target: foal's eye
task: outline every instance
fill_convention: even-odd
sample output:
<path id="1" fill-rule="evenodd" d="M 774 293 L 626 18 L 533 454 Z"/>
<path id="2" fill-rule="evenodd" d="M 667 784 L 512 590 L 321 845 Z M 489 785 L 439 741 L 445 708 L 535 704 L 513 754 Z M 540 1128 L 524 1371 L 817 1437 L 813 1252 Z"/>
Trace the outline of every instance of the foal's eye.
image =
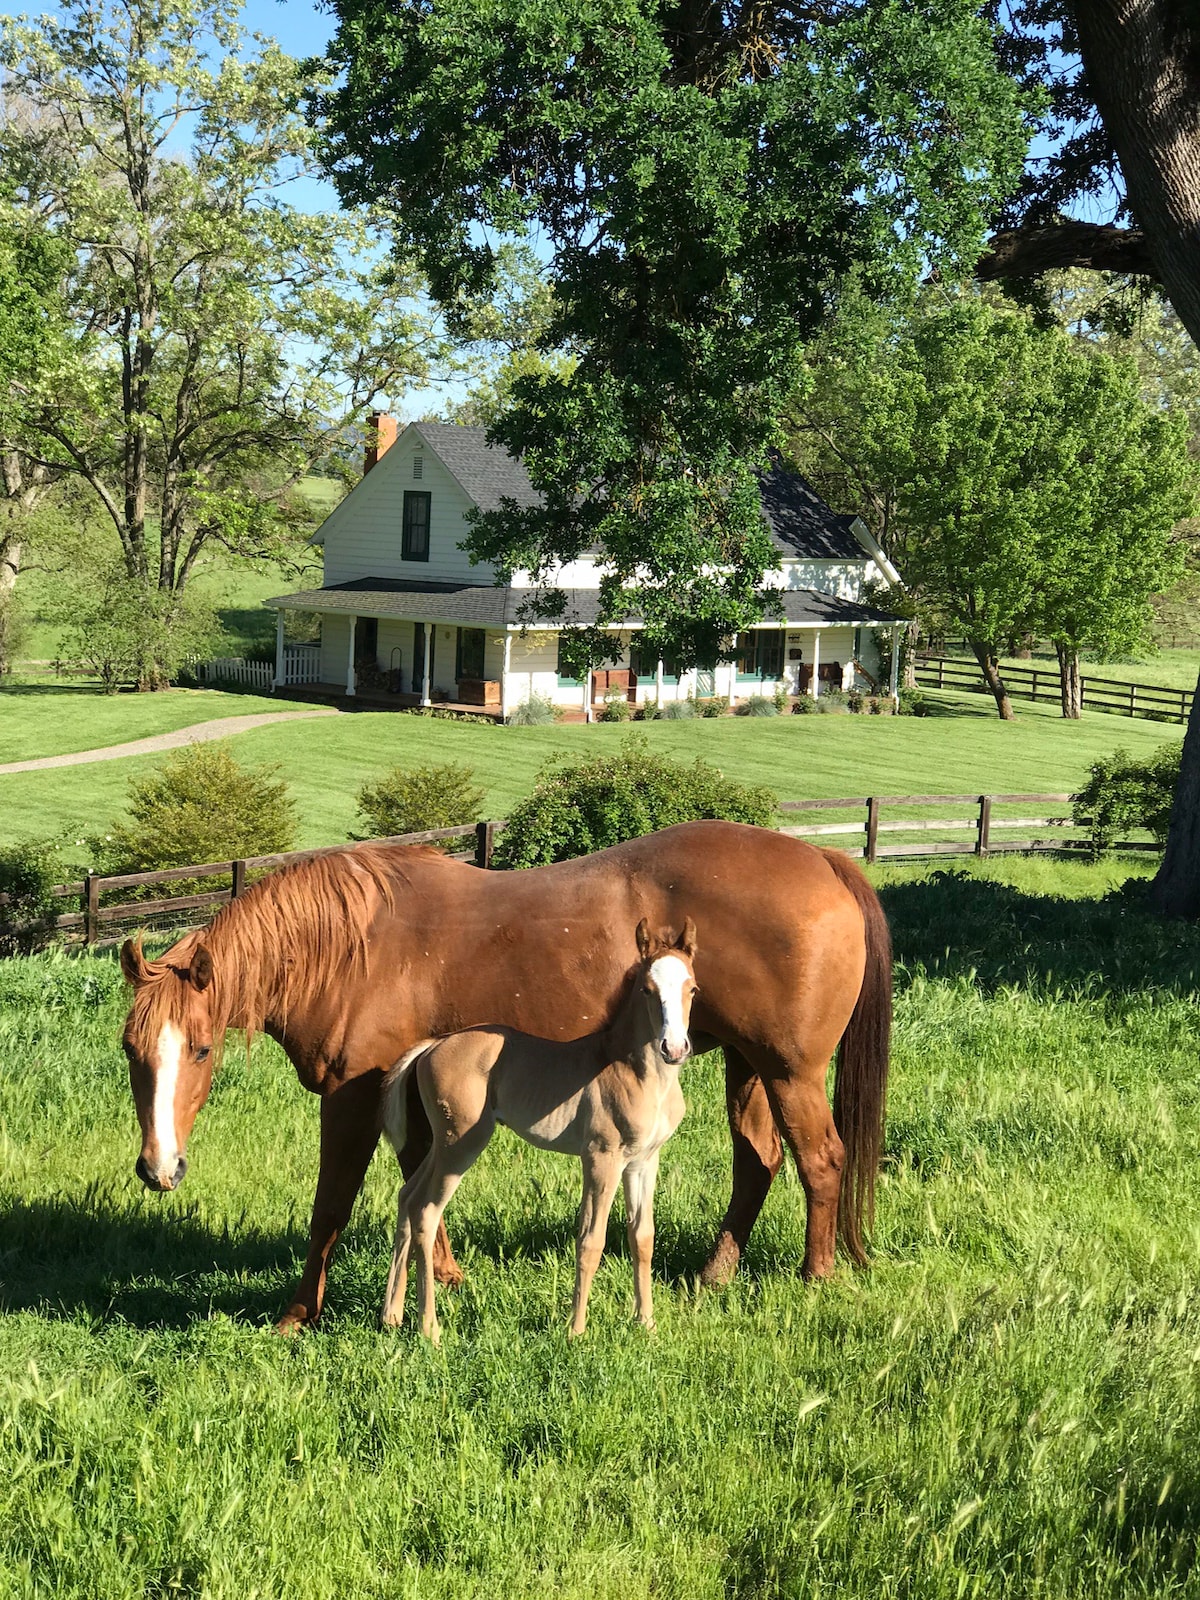
<path id="1" fill-rule="evenodd" d="M 211 1047 L 207 1046 L 202 1046 L 197 1049 L 196 1054 L 196 1058 L 197 1062 L 204 1062 L 210 1055 L 211 1051 Z"/>

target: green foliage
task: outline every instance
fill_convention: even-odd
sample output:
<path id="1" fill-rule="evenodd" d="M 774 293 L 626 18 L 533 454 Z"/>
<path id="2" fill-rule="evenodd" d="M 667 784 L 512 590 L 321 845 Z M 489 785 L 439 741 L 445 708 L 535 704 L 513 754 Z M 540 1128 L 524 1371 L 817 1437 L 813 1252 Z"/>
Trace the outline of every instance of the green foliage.
<path id="1" fill-rule="evenodd" d="M 583 855 L 688 819 L 719 818 L 767 826 L 774 821 L 777 804 L 775 793 L 765 786 L 751 786 L 726 778 L 718 769 L 698 758 L 691 766 L 650 750 L 644 736 L 630 735 L 615 754 L 553 760 L 540 773 L 532 794 L 512 811 L 496 848 L 497 867 L 526 867 Z"/>
<path id="2" fill-rule="evenodd" d="M 1088 827 L 1093 855 L 1098 855 L 1133 830 L 1150 830 L 1160 847 L 1166 842 L 1175 790 L 1179 779 L 1182 743 L 1168 743 L 1140 761 L 1121 748 L 1108 757 L 1097 760 L 1089 767 L 1089 781 L 1071 797 L 1073 821 L 1079 826 Z"/>
<path id="3" fill-rule="evenodd" d="M 271 854 L 294 848 L 298 826 L 297 811 L 286 784 L 276 778 L 277 767 L 243 767 L 224 744 L 213 742 L 184 747 L 149 775 L 130 782 L 126 816 L 112 823 L 107 840 L 97 846 L 97 865 L 109 873 L 148 871 Z"/>
<path id="4" fill-rule="evenodd" d="M 774 698 L 766 695 L 756 694 L 739 701 L 735 709 L 735 714 L 744 717 L 767 717 L 779 715 L 779 708 Z"/>
<path id="5" fill-rule="evenodd" d="M 33 921 L 63 908 L 49 892 L 63 879 L 61 841 L 53 838 L 0 846 L 0 894 L 8 897 L 0 907 L 0 956 L 32 948 L 52 935 L 16 935 L 5 931 L 7 925 Z"/>
<path id="6" fill-rule="evenodd" d="M 366 837 L 379 838 L 473 823 L 480 819 L 485 793 L 475 784 L 473 770 L 464 764 L 446 763 L 394 768 L 360 790 L 356 799 Z"/>
<path id="7" fill-rule="evenodd" d="M 853 687 L 847 694 L 847 710 L 854 714 L 861 714 L 864 710 L 866 698 L 862 691 Z"/>
<path id="8" fill-rule="evenodd" d="M 729 709 L 729 698 L 725 696 L 707 696 L 699 698 L 694 702 L 697 713 L 702 717 L 713 718 L 724 716 Z"/>
<path id="9" fill-rule="evenodd" d="M 603 722 L 625 722 L 630 720 L 632 712 L 627 696 L 621 691 L 611 691 L 605 695 L 603 708 L 598 719 Z"/>
<path id="10" fill-rule="evenodd" d="M 546 697 L 534 693 L 516 705 L 510 712 L 506 720 L 512 726 L 536 726 L 550 724 L 558 720 L 558 710 L 553 701 Z"/>
<path id="11" fill-rule="evenodd" d="M 1019 95 L 993 62 L 990 30 L 968 0 L 934 0 L 921 8 L 857 3 L 796 19 L 787 8 L 692 14 L 648 0 L 597 9 L 586 0 L 506 0 L 485 9 L 472 0 L 394 6 L 389 0 L 333 0 L 339 28 L 329 53 L 338 87 L 315 95 L 328 166 L 345 200 L 386 205 L 400 257 L 416 254 L 452 324 L 493 288 L 501 261 L 493 241 L 535 237 L 546 254 L 554 307 L 537 348 L 574 356 L 574 370 L 519 374 L 492 436 L 523 457 L 542 502 L 530 508 L 507 503 L 476 518 L 469 544 L 474 555 L 542 577 L 596 543 L 612 565 L 599 597 L 601 624 L 636 610 L 645 619 L 644 643 L 688 664 L 727 652 L 729 637 L 763 615 L 762 575 L 777 559 L 760 514 L 757 474 L 770 449 L 801 341 L 813 334 L 855 268 L 886 299 L 930 269 L 973 261 L 994 206 L 1015 180 L 1024 146 Z M 532 599 L 545 616 L 560 616 L 561 597 L 549 589 Z"/>
<path id="12" fill-rule="evenodd" d="M 249 555 L 302 557 L 312 514 L 295 487 L 314 463 L 359 436 L 362 412 L 382 387 L 399 399 L 408 379 L 423 379 L 447 349 L 413 301 L 421 285 L 397 263 L 384 269 L 369 216 L 325 207 L 306 214 L 292 202 L 287 184 L 313 170 L 313 133 L 298 115 L 302 66 L 269 40 L 251 40 L 239 26 L 237 0 L 134 0 L 117 8 L 70 0 L 53 17 L 6 17 L 0 25 L 0 54 L 7 94 L 23 108 L 0 128 L 0 164 L 12 180 L 14 243 L 28 253 L 49 227 L 60 258 L 53 299 L 63 322 L 54 361 L 8 405 L 9 420 L 32 457 L 84 484 L 117 536 L 129 578 L 167 588 L 183 587 L 209 542 Z M 0 228 L 0 347 L 4 328 L 3 232 Z"/>
<path id="13" fill-rule="evenodd" d="M 164 689 L 190 659 L 209 654 L 219 641 L 219 626 L 213 610 L 193 595 L 154 588 L 139 580 L 129 580 L 123 573 L 111 575 L 103 590 L 92 596 L 90 607 L 78 614 L 63 646 L 67 658 L 98 678 L 109 694 L 126 685 L 143 690 Z"/>
<path id="14" fill-rule="evenodd" d="M 919 688 L 901 685 L 898 690 L 898 713 L 903 716 L 924 717 L 930 715 L 931 703 L 925 692 Z"/>

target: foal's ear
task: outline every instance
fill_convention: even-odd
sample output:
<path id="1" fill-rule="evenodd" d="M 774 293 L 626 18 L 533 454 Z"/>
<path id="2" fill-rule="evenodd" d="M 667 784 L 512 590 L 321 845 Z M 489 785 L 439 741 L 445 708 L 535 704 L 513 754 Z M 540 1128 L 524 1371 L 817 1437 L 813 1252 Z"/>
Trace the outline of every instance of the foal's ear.
<path id="1" fill-rule="evenodd" d="M 128 938 L 120 948 L 120 963 L 123 974 L 128 982 L 136 987 L 145 983 L 151 975 L 142 950 L 140 936 L 136 941 Z"/>
<path id="2" fill-rule="evenodd" d="M 202 992 L 209 987 L 213 976 L 213 964 L 210 952 L 204 945 L 199 945 L 194 952 L 187 976 L 189 981 L 196 990 Z"/>
<path id="3" fill-rule="evenodd" d="M 654 943 L 647 919 L 643 918 L 638 924 L 636 932 L 636 940 L 640 958 L 643 962 L 647 960 L 649 956 Z"/>
<path id="4" fill-rule="evenodd" d="M 695 956 L 697 945 L 697 931 L 693 918 L 689 917 L 685 921 L 683 929 L 676 943 L 676 947 L 690 960 Z"/>

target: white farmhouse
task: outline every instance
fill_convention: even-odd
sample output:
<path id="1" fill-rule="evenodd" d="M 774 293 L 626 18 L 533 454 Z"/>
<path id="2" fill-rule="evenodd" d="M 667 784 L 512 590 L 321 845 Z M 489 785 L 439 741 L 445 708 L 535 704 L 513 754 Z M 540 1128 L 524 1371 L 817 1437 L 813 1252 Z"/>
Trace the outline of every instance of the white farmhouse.
<path id="1" fill-rule="evenodd" d="M 768 579 L 779 586 L 783 619 L 768 619 L 738 638 L 736 661 L 681 672 L 639 650 L 637 624 L 619 627 L 620 665 L 594 671 L 586 683 L 561 670 L 557 624 L 529 625 L 518 614 L 531 585 L 528 575 L 517 573 L 508 586 L 497 586 L 488 564 L 472 565 L 462 548 L 470 509 L 493 510 L 507 499 L 526 506 L 538 501 L 520 460 L 487 443 L 483 428 L 420 422 L 398 431 L 392 418 L 378 417 L 377 447 L 368 453 L 365 476 L 324 522 L 313 541 L 324 546 L 324 585 L 265 602 L 278 613 L 276 688 L 305 685 L 309 692 L 396 697 L 403 704 L 446 702 L 504 715 L 529 695 L 541 695 L 582 718 L 615 693 L 635 702 L 726 695 L 732 704 L 752 694 L 817 694 L 829 686 L 895 690 L 895 664 L 881 660 L 875 633 L 893 626 L 895 618 L 863 602 L 864 588 L 872 580 L 895 584 L 899 575 L 860 518 L 835 513 L 800 475 L 777 469 L 762 479 L 762 507 L 782 564 Z M 596 617 L 600 557 L 587 556 L 559 570 L 555 582 L 570 593 L 569 612 L 584 623 Z M 289 611 L 320 614 L 320 646 L 288 645 L 285 635 Z"/>

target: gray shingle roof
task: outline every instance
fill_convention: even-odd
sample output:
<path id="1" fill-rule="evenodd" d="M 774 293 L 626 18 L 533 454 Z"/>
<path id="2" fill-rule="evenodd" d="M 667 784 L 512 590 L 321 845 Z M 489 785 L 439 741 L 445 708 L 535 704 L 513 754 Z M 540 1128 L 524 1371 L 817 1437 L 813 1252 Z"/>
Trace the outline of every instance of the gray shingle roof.
<path id="1" fill-rule="evenodd" d="M 485 428 L 451 424 L 419 422 L 415 427 L 475 503 L 483 512 L 498 509 L 502 498 L 511 499 L 522 507 L 539 505 L 541 497 L 530 482 L 523 462 L 503 448 L 488 445 Z"/>
<path id="2" fill-rule="evenodd" d="M 532 596 L 531 590 L 368 577 L 323 589 L 305 590 L 263 601 L 267 608 L 420 620 L 433 619 L 464 625 L 503 627 L 522 624 L 521 605 Z M 896 620 L 890 614 L 861 604 L 809 590 L 785 590 L 777 592 L 786 622 L 793 625 L 882 625 Z M 563 622 L 587 624 L 596 621 L 599 607 L 598 590 L 567 590 L 567 610 Z M 760 626 L 779 627 L 779 622 L 769 617 Z"/>
<path id="3" fill-rule="evenodd" d="M 855 517 L 834 512 L 804 477 L 777 464 L 761 480 L 762 507 L 774 544 L 784 557 L 806 559 L 865 560 L 868 556 L 851 530 Z M 524 507 L 540 504 L 540 495 L 531 483 L 522 462 L 501 447 L 488 445 L 485 428 L 422 422 L 414 425 L 481 510 L 497 510 L 505 497 Z"/>

